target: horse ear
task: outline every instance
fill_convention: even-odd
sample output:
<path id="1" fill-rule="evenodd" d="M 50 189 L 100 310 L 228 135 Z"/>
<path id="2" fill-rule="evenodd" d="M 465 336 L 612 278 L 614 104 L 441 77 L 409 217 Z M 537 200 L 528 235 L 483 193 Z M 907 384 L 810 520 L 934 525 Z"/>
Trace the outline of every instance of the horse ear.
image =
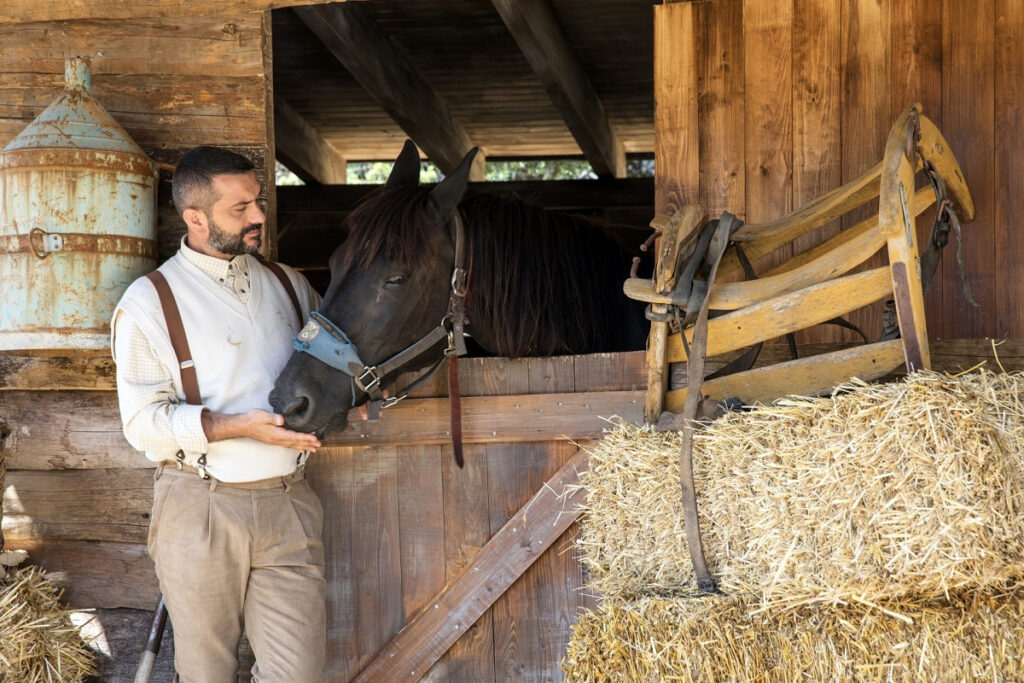
<path id="1" fill-rule="evenodd" d="M 453 171 L 434 187 L 429 196 L 428 207 L 434 219 L 439 221 L 447 218 L 461 200 L 467 187 L 469 174 L 475 157 L 478 151 L 478 147 L 473 147 Z"/>
<path id="2" fill-rule="evenodd" d="M 385 185 L 391 187 L 414 185 L 418 185 L 420 174 L 420 157 L 416 146 L 411 140 L 407 139 L 393 166 Z"/>

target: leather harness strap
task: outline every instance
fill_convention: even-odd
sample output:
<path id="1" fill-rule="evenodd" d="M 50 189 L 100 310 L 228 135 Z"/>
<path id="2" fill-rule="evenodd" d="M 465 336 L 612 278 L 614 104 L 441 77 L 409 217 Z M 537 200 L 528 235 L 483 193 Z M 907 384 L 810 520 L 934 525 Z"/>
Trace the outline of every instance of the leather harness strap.
<path id="1" fill-rule="evenodd" d="M 693 475 L 692 458 L 694 423 L 700 404 L 703 399 L 701 391 L 707 346 L 708 313 L 710 297 L 705 294 L 696 317 L 691 343 L 687 349 L 687 395 L 683 413 L 683 424 L 681 435 L 679 474 L 687 541 L 699 588 L 703 592 L 713 592 L 717 590 L 717 582 L 708 570 L 702 543 Z M 706 230 L 713 233 L 708 241 L 707 255 L 703 261 L 711 268 L 707 277 L 705 291 L 710 292 L 721 258 L 729 241 L 729 235 L 742 224 L 731 214 L 725 212 L 717 224 L 710 224 Z"/>

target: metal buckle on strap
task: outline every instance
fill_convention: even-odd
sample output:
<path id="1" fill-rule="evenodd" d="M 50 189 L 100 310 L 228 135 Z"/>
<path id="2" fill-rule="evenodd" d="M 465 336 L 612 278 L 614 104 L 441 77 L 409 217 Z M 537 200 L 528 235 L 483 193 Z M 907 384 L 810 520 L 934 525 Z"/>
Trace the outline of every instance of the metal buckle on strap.
<path id="1" fill-rule="evenodd" d="M 354 378 L 357 385 L 361 390 L 368 394 L 375 390 L 379 389 L 380 381 L 376 366 L 366 366 L 358 376 Z M 368 382 L 364 381 L 367 377 L 371 380 Z"/>
<path id="2" fill-rule="evenodd" d="M 197 462 L 197 468 L 201 479 L 206 480 L 210 479 L 210 476 L 208 472 L 206 467 L 207 463 L 207 458 L 205 453 L 200 456 Z"/>
<path id="3" fill-rule="evenodd" d="M 176 467 L 179 471 L 181 470 L 185 460 L 185 456 L 183 450 L 179 449 L 175 456 L 175 461 Z"/>

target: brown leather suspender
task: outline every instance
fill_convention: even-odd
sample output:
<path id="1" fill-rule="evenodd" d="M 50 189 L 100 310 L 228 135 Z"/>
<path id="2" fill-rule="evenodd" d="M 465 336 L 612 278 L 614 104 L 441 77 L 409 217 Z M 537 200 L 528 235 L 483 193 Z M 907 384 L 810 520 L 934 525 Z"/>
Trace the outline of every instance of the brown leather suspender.
<path id="1" fill-rule="evenodd" d="M 163 274 L 158 271 L 153 271 L 147 275 L 156 288 L 164 314 L 167 328 L 173 349 L 178 360 L 182 384 L 187 403 L 193 405 L 201 405 L 201 401 L 196 372 L 179 310 L 172 292 Z"/>
<path id="2" fill-rule="evenodd" d="M 304 316 L 295 290 L 289 278 L 279 264 L 274 262 L 262 262 L 278 279 L 284 287 L 295 309 L 298 320 L 299 329 L 301 330 L 305 322 Z"/>
<path id="3" fill-rule="evenodd" d="M 195 368 L 178 306 L 166 278 L 157 270 L 146 275 L 154 284 L 159 296 L 172 346 L 179 364 L 181 380 L 187 404 L 202 405 Z M 290 280 L 278 263 L 262 262 L 282 283 L 295 309 L 300 329 L 304 323 L 302 310 L 295 290 Z"/>

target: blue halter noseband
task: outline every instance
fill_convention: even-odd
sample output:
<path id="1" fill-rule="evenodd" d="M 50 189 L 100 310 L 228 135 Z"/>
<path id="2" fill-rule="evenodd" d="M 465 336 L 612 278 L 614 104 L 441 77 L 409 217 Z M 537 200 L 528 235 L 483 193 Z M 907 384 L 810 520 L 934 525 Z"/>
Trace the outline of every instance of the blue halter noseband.
<path id="1" fill-rule="evenodd" d="M 328 365 L 354 377 L 365 365 L 359 357 L 356 348 L 340 328 L 316 311 L 312 311 L 309 320 L 294 340 L 294 349 L 309 354 Z"/>

